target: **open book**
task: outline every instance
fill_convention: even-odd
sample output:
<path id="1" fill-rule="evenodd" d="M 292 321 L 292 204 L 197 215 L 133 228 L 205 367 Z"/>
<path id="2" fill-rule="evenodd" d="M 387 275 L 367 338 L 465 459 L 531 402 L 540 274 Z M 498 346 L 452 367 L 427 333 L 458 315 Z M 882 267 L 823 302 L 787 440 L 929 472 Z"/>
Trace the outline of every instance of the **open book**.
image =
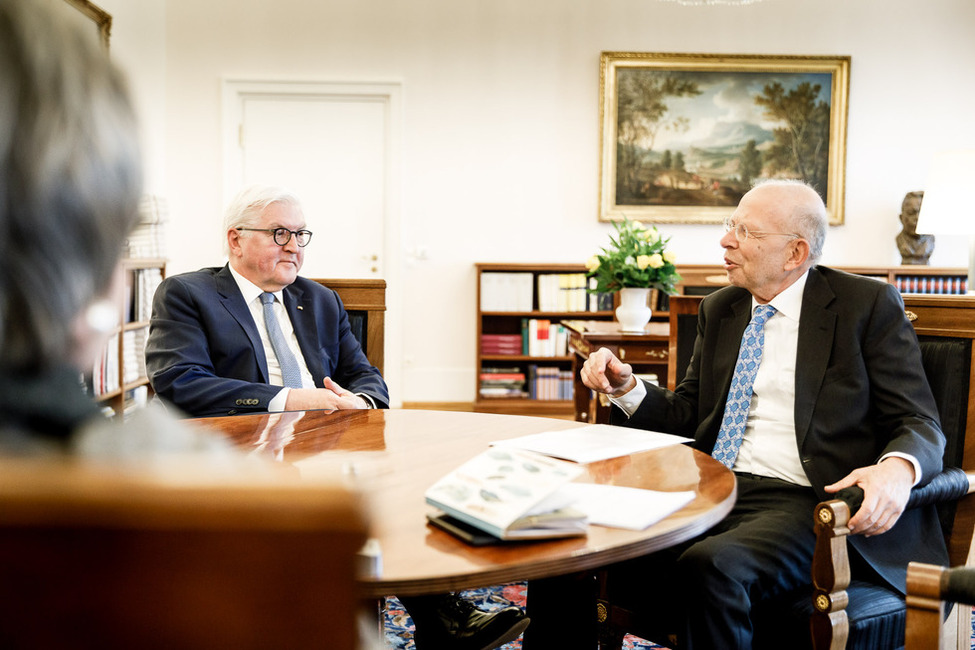
<path id="1" fill-rule="evenodd" d="M 493 447 L 468 461 L 430 487 L 425 494 L 426 502 L 454 518 L 482 530 L 499 539 L 531 539 L 582 535 L 586 534 L 587 520 L 584 514 L 571 508 L 571 497 L 559 493 L 559 489 L 582 473 L 583 467 L 521 449 Z"/>

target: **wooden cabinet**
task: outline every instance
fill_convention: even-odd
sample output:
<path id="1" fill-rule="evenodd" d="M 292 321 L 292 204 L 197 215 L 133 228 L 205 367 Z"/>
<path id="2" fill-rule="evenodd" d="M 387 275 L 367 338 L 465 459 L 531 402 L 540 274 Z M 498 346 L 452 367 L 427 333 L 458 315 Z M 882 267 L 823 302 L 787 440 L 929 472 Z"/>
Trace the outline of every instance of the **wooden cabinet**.
<path id="1" fill-rule="evenodd" d="M 582 365 L 592 352 L 601 348 L 606 348 L 621 360 L 631 365 L 636 376 L 661 385 L 666 382 L 669 360 L 669 326 L 667 322 L 650 322 L 643 334 L 621 332 L 617 323 L 609 321 L 565 321 L 569 331 L 569 346 L 573 359 L 573 385 L 574 419 L 581 422 L 604 423 L 609 422 L 609 401 L 604 395 L 596 395 L 582 384 L 580 373 Z"/>
<path id="2" fill-rule="evenodd" d="M 568 331 L 560 324 L 570 319 L 613 320 L 612 297 L 603 297 L 603 305 L 596 305 L 597 298 L 586 293 L 585 267 L 580 264 L 498 264 L 480 263 L 476 265 L 477 285 L 477 334 L 475 411 L 569 417 L 574 413 L 572 398 L 572 357 L 568 349 Z M 546 327 L 546 343 L 538 343 L 538 336 L 531 335 Z"/>
<path id="3" fill-rule="evenodd" d="M 146 375 L 144 350 L 149 324 L 152 296 L 165 274 L 165 259 L 123 259 L 123 268 L 125 276 L 125 291 L 119 306 L 119 326 L 110 339 L 101 357 L 95 364 L 89 382 L 89 386 L 97 402 L 104 406 L 107 415 L 118 416 L 145 403 L 152 392 Z"/>

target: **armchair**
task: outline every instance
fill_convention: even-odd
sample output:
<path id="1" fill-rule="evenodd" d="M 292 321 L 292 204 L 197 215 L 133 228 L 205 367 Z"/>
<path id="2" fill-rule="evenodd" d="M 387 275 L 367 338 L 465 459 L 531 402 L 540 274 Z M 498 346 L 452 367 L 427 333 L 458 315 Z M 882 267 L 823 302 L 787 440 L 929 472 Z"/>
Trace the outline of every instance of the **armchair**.
<path id="1" fill-rule="evenodd" d="M 348 313 L 352 330 L 371 364 L 383 374 L 384 368 L 384 326 L 386 305 L 385 301 L 386 281 L 381 279 L 312 279 L 316 282 L 337 292 Z"/>
<path id="2" fill-rule="evenodd" d="M 936 399 L 947 441 L 944 464 L 947 469 L 925 489 L 913 491 L 910 504 L 937 502 L 942 531 L 947 541 L 951 566 L 966 565 L 975 535 L 975 496 L 971 496 L 975 482 L 975 383 L 972 379 L 975 331 L 975 299 L 956 297 L 910 296 L 905 298 L 905 307 L 919 337 L 925 371 Z M 846 524 L 858 504 L 855 494 L 821 503 L 816 508 L 818 546 L 813 567 L 815 611 L 810 620 L 814 647 L 820 649 L 899 647 L 903 645 L 906 613 L 905 598 L 891 590 L 850 580 L 849 560 L 846 550 Z M 956 608 L 946 624 L 946 635 L 956 640 L 958 648 L 970 648 L 971 608 Z"/>
<path id="3" fill-rule="evenodd" d="M 755 648 L 812 647 L 817 650 L 851 648 L 891 648 L 903 646 L 906 610 L 904 598 L 897 592 L 875 584 L 850 579 L 850 566 L 846 548 L 851 505 L 839 498 L 820 503 L 815 510 L 817 541 L 812 573 L 814 589 L 804 588 L 774 602 L 757 607 L 755 613 Z M 953 567 L 967 563 L 975 535 L 975 496 L 969 495 L 975 482 L 975 385 L 972 379 L 975 331 L 975 299 L 958 297 L 905 296 L 905 310 L 919 337 L 925 370 L 937 403 L 948 442 L 943 463 L 949 470 L 921 494 L 912 494 L 912 500 L 932 499 L 939 504 L 939 515 Z M 650 637 L 650 631 L 644 630 L 637 609 L 647 604 L 618 601 L 604 571 L 598 577 L 597 617 L 600 649 L 620 649 L 623 636 L 628 632 L 665 644 L 668 640 Z M 958 648 L 969 648 L 971 609 L 956 608 L 948 625 L 952 637 L 958 636 Z M 685 339 L 672 323 L 672 338 L 671 363 L 679 363 Z M 671 368 L 670 377 L 678 377 L 683 369 Z M 848 497 L 854 509 L 858 505 L 854 494 Z M 683 297 L 673 296 L 671 304 L 679 303 Z M 688 302 L 692 311 L 696 311 L 697 302 Z"/>

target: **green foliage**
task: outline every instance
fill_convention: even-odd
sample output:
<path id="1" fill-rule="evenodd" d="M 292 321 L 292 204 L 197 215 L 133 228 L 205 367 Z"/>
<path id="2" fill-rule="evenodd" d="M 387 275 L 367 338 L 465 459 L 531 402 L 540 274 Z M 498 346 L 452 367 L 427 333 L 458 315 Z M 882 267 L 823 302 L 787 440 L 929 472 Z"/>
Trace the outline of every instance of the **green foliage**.
<path id="1" fill-rule="evenodd" d="M 750 186 L 753 179 L 759 176 L 762 171 L 762 157 L 761 152 L 757 149 L 755 139 L 749 139 L 740 155 L 739 164 L 741 183 L 746 186 Z"/>
<path id="2" fill-rule="evenodd" d="M 669 108 L 667 98 L 693 97 L 703 93 L 698 84 L 682 74 L 650 70 L 622 68 L 617 73 L 617 196 L 628 196 L 637 194 L 642 181 L 641 176 L 646 160 L 646 153 L 653 151 L 656 138 L 661 129 L 673 131 L 679 133 L 689 130 L 689 121 L 683 118 L 668 120 Z"/>
<path id="3" fill-rule="evenodd" d="M 614 222 L 615 234 L 610 236 L 610 246 L 604 247 L 601 253 L 591 256 L 586 265 L 588 270 L 587 277 L 596 279 L 597 283 L 591 292 L 616 292 L 623 288 L 653 288 L 672 294 L 676 292 L 675 286 L 681 279 L 676 269 L 674 253 L 665 249 L 671 238 L 663 239 L 655 226 L 647 227 L 639 222 L 633 222 L 625 218 L 620 222 Z"/>
<path id="4" fill-rule="evenodd" d="M 785 122 L 786 127 L 774 129 L 775 141 L 766 154 L 767 172 L 771 174 L 784 173 L 798 177 L 816 187 L 825 187 L 828 171 L 829 105 L 818 98 L 821 88 L 820 84 L 801 83 L 794 89 L 787 92 L 779 82 L 765 85 L 762 94 L 755 97 L 756 104 L 765 107 L 765 116 Z"/>

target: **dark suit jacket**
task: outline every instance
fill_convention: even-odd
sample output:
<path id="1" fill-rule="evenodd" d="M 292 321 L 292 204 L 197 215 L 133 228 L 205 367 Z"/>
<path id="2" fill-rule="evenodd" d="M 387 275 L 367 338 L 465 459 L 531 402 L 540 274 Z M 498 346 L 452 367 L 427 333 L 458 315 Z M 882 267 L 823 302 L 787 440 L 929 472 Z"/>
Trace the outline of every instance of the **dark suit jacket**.
<path id="1" fill-rule="evenodd" d="M 155 394 L 193 416 L 214 416 L 266 411 L 270 401 L 282 388 L 269 385 L 266 356 L 253 318 L 228 267 L 204 269 L 166 278 L 155 293 L 146 351 L 146 364 L 149 379 Z M 315 282 L 300 277 L 283 291 L 283 302 L 293 325 L 300 348 L 316 386 L 321 387 L 324 376 L 329 376 L 345 389 L 371 396 L 379 407 L 387 407 L 389 400 L 387 387 L 378 370 L 369 363 L 351 331 L 347 314 L 337 294 Z"/>
<path id="2" fill-rule="evenodd" d="M 882 455 L 894 450 L 915 456 L 921 465 L 923 485 L 941 469 L 945 442 L 935 404 L 923 370 L 916 336 L 905 316 L 903 302 L 893 285 L 823 267 L 815 267 L 809 272 L 801 309 L 796 367 L 795 416 L 796 443 L 806 476 L 821 499 L 831 498 L 822 488 L 844 477 L 853 469 L 876 463 Z M 712 451 L 720 425 L 743 331 L 751 317 L 751 294 L 739 287 L 727 287 L 708 296 L 700 304 L 697 339 L 686 377 L 673 393 L 648 385 L 648 396 L 629 420 L 614 408 L 614 423 L 682 434 L 694 438 L 694 446 L 707 453 Z M 934 507 L 907 510 L 890 532 L 872 537 L 850 536 L 851 544 L 896 588 L 905 591 L 907 562 L 913 560 L 946 565 L 947 553 Z"/>

